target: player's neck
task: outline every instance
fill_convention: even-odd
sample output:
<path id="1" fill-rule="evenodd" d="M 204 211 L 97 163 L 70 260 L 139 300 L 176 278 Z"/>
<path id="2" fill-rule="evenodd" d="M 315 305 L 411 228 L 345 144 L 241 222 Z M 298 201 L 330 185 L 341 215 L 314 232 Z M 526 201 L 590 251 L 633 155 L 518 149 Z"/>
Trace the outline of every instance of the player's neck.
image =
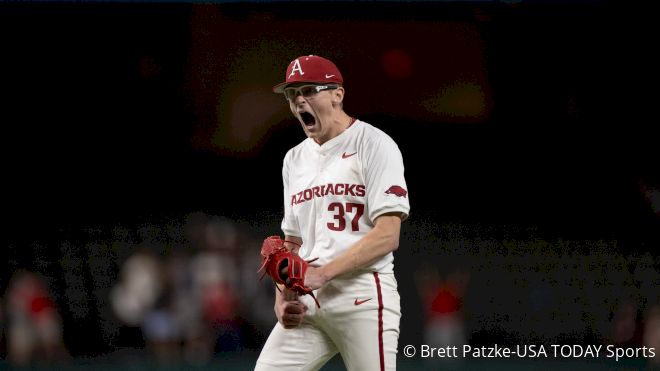
<path id="1" fill-rule="evenodd" d="M 331 121 L 331 128 L 329 134 L 326 138 L 320 139 L 313 139 L 317 144 L 322 145 L 326 142 L 340 135 L 350 127 L 354 122 L 356 120 L 344 112 L 341 111 L 334 116 Z"/>

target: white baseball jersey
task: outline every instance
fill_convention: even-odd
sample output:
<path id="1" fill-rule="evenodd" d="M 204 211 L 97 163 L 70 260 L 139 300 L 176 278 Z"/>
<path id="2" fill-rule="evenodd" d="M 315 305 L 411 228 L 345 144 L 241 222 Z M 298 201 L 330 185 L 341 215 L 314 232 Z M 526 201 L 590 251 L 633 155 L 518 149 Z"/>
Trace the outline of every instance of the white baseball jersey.
<path id="1" fill-rule="evenodd" d="M 282 228 L 285 235 L 300 237 L 304 241 L 298 254 L 305 259 L 318 258 L 317 264 L 324 265 L 348 249 L 374 227 L 374 220 L 380 215 L 390 212 L 400 212 L 406 219 L 410 209 L 402 156 L 396 143 L 384 132 L 365 122 L 357 120 L 341 134 L 320 146 L 309 137 L 286 154 L 283 165 L 284 203 L 285 207 Z M 375 272 L 388 273 L 393 272 L 393 256 L 391 252 L 367 268 Z"/>

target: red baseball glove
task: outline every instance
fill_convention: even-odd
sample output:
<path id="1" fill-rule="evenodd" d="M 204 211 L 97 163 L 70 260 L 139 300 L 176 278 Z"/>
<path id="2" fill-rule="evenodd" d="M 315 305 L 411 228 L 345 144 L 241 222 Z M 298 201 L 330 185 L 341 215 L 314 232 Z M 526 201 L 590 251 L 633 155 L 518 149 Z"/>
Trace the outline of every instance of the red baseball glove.
<path id="1" fill-rule="evenodd" d="M 314 299 L 318 308 L 320 308 L 319 302 L 314 295 L 311 288 L 304 285 L 304 278 L 308 265 L 316 259 L 306 261 L 295 253 L 288 250 L 284 245 L 285 242 L 294 242 L 282 240 L 279 236 L 270 236 L 264 240 L 261 251 L 262 263 L 258 271 L 263 271 L 260 280 L 267 274 L 272 277 L 275 282 L 282 284 L 289 289 L 294 291 L 301 295 L 310 294 Z"/>

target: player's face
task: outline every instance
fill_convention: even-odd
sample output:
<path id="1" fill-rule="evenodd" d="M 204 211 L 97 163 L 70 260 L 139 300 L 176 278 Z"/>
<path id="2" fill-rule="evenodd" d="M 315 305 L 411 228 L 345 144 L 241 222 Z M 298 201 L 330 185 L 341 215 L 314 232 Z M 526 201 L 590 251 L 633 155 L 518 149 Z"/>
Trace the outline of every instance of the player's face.
<path id="1" fill-rule="evenodd" d="M 315 140 L 317 143 L 322 144 L 331 139 L 339 133 L 336 129 L 337 126 L 333 124 L 333 116 L 336 112 L 336 105 L 339 93 L 339 103 L 343 94 L 343 88 L 338 86 L 326 85 L 305 85 L 292 87 L 285 89 L 285 96 L 289 102 L 290 108 L 295 117 L 299 120 L 307 136 Z"/>

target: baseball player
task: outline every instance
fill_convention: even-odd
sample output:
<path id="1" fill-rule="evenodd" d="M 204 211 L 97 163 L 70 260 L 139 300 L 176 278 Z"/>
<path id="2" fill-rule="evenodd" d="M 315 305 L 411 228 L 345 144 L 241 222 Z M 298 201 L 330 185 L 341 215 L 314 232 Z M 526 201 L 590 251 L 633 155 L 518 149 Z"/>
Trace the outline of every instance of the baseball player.
<path id="1" fill-rule="evenodd" d="M 393 271 L 393 251 L 398 248 L 401 222 L 407 218 L 410 209 L 401 153 L 395 142 L 385 133 L 367 123 L 349 116 L 343 109 L 344 89 L 342 76 L 335 64 L 325 58 L 310 55 L 297 58 L 288 65 L 285 81 L 272 89 L 277 93 L 283 93 L 294 116 L 299 120 L 307 138 L 288 152 L 283 160 L 284 216 L 281 226 L 284 233 L 285 246 L 306 260 L 316 259 L 304 272 L 304 285 L 312 289 L 319 306 L 311 295 L 299 295 L 281 285 L 277 291 L 274 310 L 278 320 L 260 354 L 255 370 L 319 370 L 334 354 L 340 354 L 348 370 L 395 370 L 400 317 L 400 300 Z"/>

